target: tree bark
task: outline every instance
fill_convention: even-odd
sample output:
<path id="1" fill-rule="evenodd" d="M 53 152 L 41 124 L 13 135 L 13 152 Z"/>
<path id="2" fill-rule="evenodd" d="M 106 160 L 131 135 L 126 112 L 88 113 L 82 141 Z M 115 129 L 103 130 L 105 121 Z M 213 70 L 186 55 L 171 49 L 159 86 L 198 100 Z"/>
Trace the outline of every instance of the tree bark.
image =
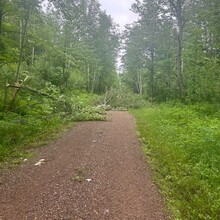
<path id="1" fill-rule="evenodd" d="M 182 65 L 182 61 L 183 63 L 182 57 L 183 39 L 183 24 L 182 9 L 181 0 L 178 0 L 177 5 L 177 20 L 178 24 L 177 24 L 179 29 L 178 33 L 177 44 L 177 68 L 178 78 L 178 82 L 180 97 L 182 99 L 184 99 L 184 87 L 183 82 Z"/>
<path id="2" fill-rule="evenodd" d="M 8 82 L 6 82 L 5 87 L 4 101 L 3 104 L 3 112 L 6 112 L 7 108 L 6 109 L 7 101 L 7 94 L 8 84 L 9 86 Z"/>
<path id="3" fill-rule="evenodd" d="M 21 26 L 21 32 L 20 47 L 19 58 L 16 72 L 15 83 L 18 84 L 19 82 L 20 69 L 23 55 L 23 52 L 25 40 L 27 29 L 28 22 L 30 14 L 31 5 L 30 2 L 29 3 L 26 14 L 25 15 L 24 21 L 24 25 Z M 14 111 L 14 105 L 17 94 L 19 89 L 15 88 L 14 89 L 14 90 L 11 102 L 11 108 L 10 106 L 11 111 Z"/>
<path id="4" fill-rule="evenodd" d="M 2 29 L 3 15 L 3 9 L 0 9 L 0 34 L 2 34 Z"/>
<path id="5" fill-rule="evenodd" d="M 87 91 L 90 92 L 90 66 L 91 65 L 87 64 Z"/>
<path id="6" fill-rule="evenodd" d="M 184 99 L 184 86 L 183 82 L 182 65 L 182 41 L 183 33 L 182 31 L 184 30 L 180 30 L 178 34 L 177 47 L 177 78 L 179 90 L 181 100 L 182 99 Z"/>
<path id="7" fill-rule="evenodd" d="M 154 95 L 155 91 L 154 81 L 155 69 L 155 64 L 154 59 L 155 61 L 154 52 L 154 48 L 152 48 L 150 54 L 151 52 L 151 60 L 150 75 L 150 90 L 151 98 L 154 99 L 155 93 Z"/>
<path id="8" fill-rule="evenodd" d="M 143 94 L 143 87 L 142 76 L 141 71 L 139 68 L 137 71 L 137 83 L 136 84 L 137 88 L 137 92 L 141 95 Z"/>
<path id="9" fill-rule="evenodd" d="M 39 95 L 44 96 L 48 98 L 55 99 L 54 97 L 49 95 L 49 94 L 41 92 L 30 87 L 17 84 L 13 85 L 7 84 L 6 88 L 13 88 L 19 90 L 23 89 L 26 90 L 30 91 Z"/>
<path id="10" fill-rule="evenodd" d="M 178 0 L 174 2 L 174 0 L 169 0 L 171 11 L 173 11 L 176 18 L 177 32 L 177 55 L 176 59 L 177 71 L 177 82 L 179 93 L 181 99 L 184 100 L 184 86 L 182 66 L 183 61 L 182 58 L 183 40 L 184 27 L 184 23 L 183 10 L 184 0 Z"/>

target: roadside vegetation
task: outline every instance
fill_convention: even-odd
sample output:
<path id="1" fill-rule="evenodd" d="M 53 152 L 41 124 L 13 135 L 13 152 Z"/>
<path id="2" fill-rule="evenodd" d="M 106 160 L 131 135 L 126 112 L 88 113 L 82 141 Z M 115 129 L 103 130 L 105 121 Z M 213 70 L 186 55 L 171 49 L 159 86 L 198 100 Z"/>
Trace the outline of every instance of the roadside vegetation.
<path id="1" fill-rule="evenodd" d="M 125 52 L 123 56 L 123 61 L 125 70 L 122 75 L 123 82 L 136 93 L 140 94 L 153 104 L 147 108 L 143 108 L 133 111 L 137 119 L 138 129 L 144 144 L 144 149 L 155 175 L 156 180 L 160 187 L 161 191 L 166 197 L 175 219 L 182 220 L 188 219 L 195 220 L 215 220 L 220 219 L 220 162 L 220 113 L 219 109 L 220 93 L 220 30 L 219 26 L 220 12 L 220 0 L 202 0 L 198 1 L 186 0 L 165 0 L 159 1 L 151 0 L 135 1 L 132 6 L 132 11 L 139 17 L 137 22 L 127 26 L 123 36 Z"/>
<path id="2" fill-rule="evenodd" d="M 103 108 L 95 106 L 94 103 L 95 96 L 87 94 L 82 94 L 78 95 L 72 95 L 72 99 L 56 103 L 52 102 L 51 103 L 47 100 L 42 104 L 31 102 L 36 105 L 29 108 L 27 107 L 31 104 L 22 102 L 25 107 L 20 105 L 20 109 L 15 112 L 0 112 L 0 163 L 3 162 L 17 163 L 21 162 L 24 157 L 29 157 L 28 149 L 41 146 L 55 139 L 67 128 L 72 125 L 77 121 L 100 120 L 105 120 L 105 112 Z"/>
<path id="3" fill-rule="evenodd" d="M 143 148 L 155 176 L 155 180 L 159 186 L 162 193 L 169 203 L 169 207 L 174 215 L 174 219 L 201 219 L 205 220 L 209 219 L 216 220 L 220 218 L 220 134 L 220 116 L 219 105 L 204 104 L 190 105 L 185 106 L 181 104 L 172 105 L 170 104 L 162 104 L 131 111 L 137 117 L 137 124 L 140 136 L 143 142 Z"/>
<path id="4" fill-rule="evenodd" d="M 93 0 L 83 1 L 63 1 L 51 0 L 47 1 L 35 0 L 2 0 L 0 4 L 0 162 L 19 161 L 23 156 L 25 150 L 31 147 L 41 145 L 51 140 L 64 128 L 76 121 L 95 120 L 105 120 L 104 109 L 95 103 L 96 97 L 117 86 L 119 81 L 117 77 L 116 69 L 117 49 L 119 45 L 119 32 L 117 26 L 106 12 L 102 10 L 99 3 Z"/>

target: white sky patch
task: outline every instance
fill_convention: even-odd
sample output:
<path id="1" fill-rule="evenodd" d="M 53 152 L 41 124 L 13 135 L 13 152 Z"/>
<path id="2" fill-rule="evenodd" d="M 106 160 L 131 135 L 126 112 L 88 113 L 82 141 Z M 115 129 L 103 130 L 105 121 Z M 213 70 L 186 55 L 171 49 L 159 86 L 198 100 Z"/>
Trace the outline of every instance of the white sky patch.
<path id="1" fill-rule="evenodd" d="M 123 29 L 124 25 L 129 24 L 137 20 L 137 15 L 135 14 L 130 10 L 131 6 L 135 1 L 136 0 L 99 0 L 99 1 L 101 5 L 101 9 L 106 11 L 107 13 L 107 14 L 111 15 L 111 16 L 117 24 L 119 24 L 121 29 Z"/>
<path id="2" fill-rule="evenodd" d="M 138 20 L 138 16 L 130 10 L 132 5 L 135 1 L 136 0 L 99 0 L 99 1 L 101 5 L 101 9 L 106 11 L 106 13 L 112 17 L 115 23 L 119 24 L 121 30 L 124 30 L 124 26 L 127 24 L 133 23 L 133 22 Z M 122 71 L 122 67 L 121 56 L 123 52 L 124 51 L 120 51 L 119 55 L 117 59 L 117 71 L 120 72 Z"/>

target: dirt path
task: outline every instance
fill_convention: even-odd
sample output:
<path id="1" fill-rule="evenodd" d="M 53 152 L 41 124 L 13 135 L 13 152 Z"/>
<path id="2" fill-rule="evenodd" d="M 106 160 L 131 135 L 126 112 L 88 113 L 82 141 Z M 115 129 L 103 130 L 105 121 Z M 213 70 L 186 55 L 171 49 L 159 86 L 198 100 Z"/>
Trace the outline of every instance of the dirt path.
<path id="1" fill-rule="evenodd" d="M 160 197 L 154 184 L 152 183 L 151 178 L 145 163 L 143 154 L 140 149 L 140 144 L 137 139 L 135 133 L 135 125 L 134 118 L 126 112 L 110 112 L 111 120 L 104 122 L 90 122 L 80 123 L 56 142 L 44 148 L 39 149 L 38 155 L 14 170 L 0 176 L 0 220 L 59 220 L 63 219 L 68 220 L 100 220 L 104 219 L 115 220 L 167 220 Z M 34 166 L 41 159 L 45 159 L 45 163 L 40 166 Z"/>

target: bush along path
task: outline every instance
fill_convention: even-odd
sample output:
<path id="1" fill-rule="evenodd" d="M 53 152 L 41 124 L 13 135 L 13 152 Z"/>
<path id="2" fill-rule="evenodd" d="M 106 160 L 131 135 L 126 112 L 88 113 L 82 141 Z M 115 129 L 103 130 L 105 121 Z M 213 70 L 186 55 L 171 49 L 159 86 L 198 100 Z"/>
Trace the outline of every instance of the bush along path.
<path id="1" fill-rule="evenodd" d="M 0 178 L 0 220 L 49 219 L 75 219 L 97 220 L 102 219 L 161 220 L 168 219 L 162 200 L 158 192 L 156 187 L 153 183 L 148 169 L 146 166 L 144 155 L 141 150 L 140 144 L 135 134 L 135 122 L 133 117 L 126 112 L 109 112 L 109 120 L 102 122 L 82 122 L 68 132 L 56 142 L 38 150 L 36 156 L 30 159 L 24 161 L 22 165 L 13 170 L 1 171 Z"/>

